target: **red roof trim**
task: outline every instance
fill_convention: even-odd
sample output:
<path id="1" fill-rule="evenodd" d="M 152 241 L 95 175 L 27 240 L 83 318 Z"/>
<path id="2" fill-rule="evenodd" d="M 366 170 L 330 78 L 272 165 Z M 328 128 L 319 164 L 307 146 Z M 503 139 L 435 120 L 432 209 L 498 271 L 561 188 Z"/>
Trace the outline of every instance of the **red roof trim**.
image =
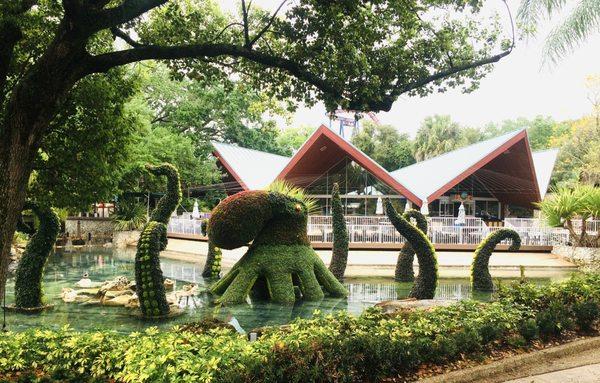
<path id="1" fill-rule="evenodd" d="M 244 191 L 248 191 L 249 189 L 242 179 L 241 178 L 235 171 L 231 166 L 222 156 L 218 151 L 215 147 L 215 149 L 213 152 L 213 156 L 215 156 L 221 163 L 225 168 L 230 175 L 236 180 L 243 189 Z"/>
<path id="2" fill-rule="evenodd" d="M 487 155 L 482 159 L 467 169 L 451 180 L 429 196 L 427 199 L 428 203 L 437 199 L 453 187 L 480 169 L 499 155 L 503 153 L 521 140 L 525 140 L 528 155 L 530 162 L 530 166 L 532 170 L 533 182 L 535 183 L 538 196 L 539 198 L 540 195 L 534 168 L 531 151 L 528 143 L 526 130 L 523 130 Z"/>
<path id="3" fill-rule="evenodd" d="M 417 205 L 420 206 L 423 201 L 401 184 L 379 165 L 359 150 L 354 147 L 341 137 L 324 125 L 321 125 L 303 145 L 293 157 L 276 178 L 279 179 L 284 179 L 317 140 L 321 136 L 325 136 L 331 140 L 349 155 L 353 159 L 379 179 Z"/>

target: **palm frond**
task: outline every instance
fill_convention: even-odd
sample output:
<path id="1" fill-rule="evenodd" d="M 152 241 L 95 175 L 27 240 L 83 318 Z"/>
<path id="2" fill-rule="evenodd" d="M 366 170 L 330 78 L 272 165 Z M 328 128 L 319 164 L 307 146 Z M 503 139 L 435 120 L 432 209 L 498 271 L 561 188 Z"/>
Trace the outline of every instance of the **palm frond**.
<path id="1" fill-rule="evenodd" d="M 517 12 L 517 21 L 522 25 L 529 27 L 535 26 L 541 19 L 550 17 L 553 13 L 561 11 L 568 1 L 566 0 L 523 0 Z"/>
<path id="2" fill-rule="evenodd" d="M 596 0 L 581 0 L 562 24 L 552 30 L 546 41 L 544 48 L 544 57 L 555 63 L 555 62 L 571 52 L 588 38 L 592 33 L 600 30 L 600 1 Z"/>
<path id="3" fill-rule="evenodd" d="M 266 190 L 272 192 L 277 192 L 299 200 L 304 203 L 309 213 L 314 212 L 317 207 L 316 200 L 310 197 L 306 194 L 305 190 L 290 183 L 286 181 L 282 180 L 276 180 L 269 185 Z"/>

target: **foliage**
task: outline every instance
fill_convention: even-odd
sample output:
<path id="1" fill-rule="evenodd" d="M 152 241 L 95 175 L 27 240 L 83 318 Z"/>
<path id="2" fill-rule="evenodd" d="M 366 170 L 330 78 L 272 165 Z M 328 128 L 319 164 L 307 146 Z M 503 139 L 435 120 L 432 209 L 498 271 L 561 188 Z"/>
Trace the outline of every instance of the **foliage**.
<path id="1" fill-rule="evenodd" d="M 437 258 L 435 250 L 432 244 L 425 233 L 398 214 L 388 199 L 385 205 L 387 214 L 392 224 L 396 229 L 406 240 L 412 247 L 417 257 L 419 265 L 419 273 L 408 297 L 419 299 L 433 299 L 436 291 L 438 275 Z"/>
<path id="2" fill-rule="evenodd" d="M 203 269 L 202 276 L 206 278 L 217 278 L 220 276 L 221 270 L 222 251 L 219 247 L 215 246 L 213 242 L 209 239 L 207 245 L 208 243 L 208 252 L 206 261 L 205 265 Z"/>
<path id="3" fill-rule="evenodd" d="M 352 316 L 345 312 L 324 315 L 317 313 L 311 319 L 297 319 L 287 326 L 266 329 L 258 340 L 250 343 L 245 336 L 219 326 L 198 331 L 194 325 L 165 330 L 151 328 L 127 335 L 104 331 L 78 333 L 68 328 L 57 330 L 32 329 L 21 332 L 0 333 L 0 374 L 38 369 L 48 374 L 71 374 L 79 377 L 79 381 L 87 381 L 92 378 L 141 383 L 165 381 L 180 382 L 308 382 L 312 381 L 335 382 L 379 381 L 405 374 L 434 363 L 448 363 L 470 357 L 485 355 L 510 345 L 509 339 L 521 338 L 526 347 L 539 335 L 549 337 L 548 329 L 558 335 L 571 328 L 585 331 L 581 325 L 600 319 L 592 310 L 583 322 L 576 319 L 575 313 L 581 302 L 600 303 L 600 276 L 589 274 L 541 288 L 528 283 L 502 287 L 497 301 L 489 303 L 462 301 L 450 306 L 412 312 L 401 315 L 386 315 L 375 309 L 367 309 L 361 316 Z M 562 304 L 568 317 L 546 315 L 549 308 Z"/>
<path id="4" fill-rule="evenodd" d="M 18 308 L 37 308 L 43 305 L 43 297 L 42 284 L 43 272 L 48 258 L 53 248 L 60 230 L 60 222 L 58 216 L 50 207 L 29 201 L 25 205 L 25 209 L 31 209 L 40 222 L 37 232 L 31 236 L 17 267 L 15 279 L 15 306 Z"/>
<path id="5" fill-rule="evenodd" d="M 412 143 L 407 133 L 399 133 L 397 129 L 390 125 L 378 125 L 369 121 L 365 121 L 357 134 L 352 137 L 352 143 L 362 151 L 369 156 L 388 171 L 395 170 L 412 164 L 416 161 L 413 155 Z"/>
<path id="6" fill-rule="evenodd" d="M 456 149 L 464 145 L 461 128 L 457 123 L 451 121 L 450 116 L 435 115 L 430 117 L 425 118 L 416 134 L 413 146 L 414 156 L 417 161 L 422 161 Z"/>
<path id="7" fill-rule="evenodd" d="M 401 282 L 414 282 L 414 270 L 413 265 L 415 252 L 410 243 L 409 242 L 405 242 L 399 254 L 395 270 L 395 280 Z M 426 234 L 428 225 L 426 217 L 417 210 L 410 210 L 403 213 L 404 219 L 410 222 L 411 218 L 415 219 L 417 228 Z"/>
<path id="8" fill-rule="evenodd" d="M 544 218 L 549 225 L 555 227 L 566 227 L 570 234 L 571 238 L 576 246 L 587 246 L 596 247 L 600 246 L 600 233 L 593 235 L 587 233 L 586 226 L 586 221 L 591 218 L 593 219 L 600 217 L 600 188 L 586 185 L 579 185 L 573 188 L 563 187 L 553 188 L 551 194 L 546 197 L 543 201 L 537 204 Z M 579 232 L 575 232 L 574 219 L 579 219 L 581 223 Z"/>
<path id="9" fill-rule="evenodd" d="M 521 239 L 518 233 L 512 229 L 502 228 L 489 234 L 478 246 L 475 251 L 471 269 L 471 282 L 473 289 L 478 290 L 489 291 L 493 291 L 493 283 L 491 275 L 489 271 L 489 260 L 496 246 L 503 240 L 511 240 L 509 251 L 517 251 L 521 245 Z"/>
<path id="10" fill-rule="evenodd" d="M 315 126 L 306 125 L 296 127 L 290 127 L 285 129 L 280 133 L 276 139 L 277 143 L 285 152 L 284 154 L 290 155 L 296 150 L 298 150 L 315 130 Z"/>
<path id="11" fill-rule="evenodd" d="M 114 229 L 118 231 L 138 230 L 144 226 L 147 220 L 146 213 L 146 207 L 133 199 L 120 199 L 117 204 L 115 212 L 112 218 L 115 222 Z"/>
<path id="12" fill-rule="evenodd" d="M 167 163 L 157 166 L 147 165 L 148 171 L 156 175 L 161 175 L 167 177 L 167 190 L 165 194 L 159 201 L 150 216 L 150 220 L 143 229 L 138 242 L 135 260 L 135 267 L 136 289 L 142 314 L 146 317 L 158 317 L 168 315 L 169 307 L 166 297 L 162 272 L 159 258 L 160 252 L 167 247 L 167 225 L 172 212 L 176 209 L 181 199 L 181 189 L 178 171 L 173 165 Z"/>
<path id="13" fill-rule="evenodd" d="M 554 28 L 547 37 L 544 48 L 544 58 L 555 62 L 569 54 L 578 46 L 585 42 L 591 35 L 600 31 L 600 3 L 594 0 L 585 0 L 577 2 L 576 6 L 570 7 L 571 3 L 564 0 L 523 0 L 518 12 L 518 20 L 527 34 L 535 34 L 539 21 L 557 15 L 563 16 L 565 9 L 570 13 L 561 20 L 560 24 Z"/>
<path id="14" fill-rule="evenodd" d="M 339 184 L 334 182 L 332 190 L 331 204 L 332 214 L 333 240 L 332 256 L 329 269 L 334 276 L 341 282 L 343 282 L 345 270 L 347 265 L 348 252 L 349 246 L 349 241 L 345 218 L 343 213 L 343 209 L 339 193 Z"/>
<path id="15" fill-rule="evenodd" d="M 221 296 L 218 301 L 225 304 L 235 304 L 244 303 L 253 289 L 252 295 L 268 299 L 280 303 L 292 304 L 296 301 L 295 286 L 298 286 L 304 300 L 321 300 L 324 295 L 323 290 L 333 297 L 346 297 L 347 291 L 334 277 L 311 247 L 307 234 L 307 225 L 308 209 L 300 199 L 275 191 L 247 191 L 236 194 L 225 199 L 214 209 L 208 225 L 209 238 L 217 246 L 227 249 L 234 249 L 252 241 L 248 250 L 226 275 L 210 288 L 211 292 Z"/>
<path id="16" fill-rule="evenodd" d="M 267 187 L 267 191 L 279 193 L 283 194 L 292 198 L 300 200 L 306 207 L 310 215 L 316 208 L 316 202 L 313 198 L 309 197 L 303 188 L 297 187 L 291 183 L 287 181 L 283 180 L 275 180 Z"/>

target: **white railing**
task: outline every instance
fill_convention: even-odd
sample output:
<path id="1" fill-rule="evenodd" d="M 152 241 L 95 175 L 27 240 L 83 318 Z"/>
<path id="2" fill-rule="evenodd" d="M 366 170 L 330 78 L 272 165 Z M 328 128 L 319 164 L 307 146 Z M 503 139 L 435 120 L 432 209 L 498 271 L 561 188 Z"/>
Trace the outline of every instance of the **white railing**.
<path id="1" fill-rule="evenodd" d="M 490 233 L 502 227 L 488 227 L 478 217 L 468 221 L 470 225 L 460 226 L 452 224 L 444 225 L 448 219 L 440 220 L 435 217 L 429 219 L 428 236 L 434 244 L 469 245 L 477 245 Z M 367 217 L 361 216 L 347 216 L 346 220 L 350 242 L 355 243 L 404 243 L 404 239 L 397 231 L 386 217 L 376 216 Z M 532 219 L 522 219 L 510 218 L 505 221 L 505 226 L 513 229 L 521 235 L 522 245 L 537 246 L 551 246 L 569 243 L 569 235 L 567 229 L 546 227 Z M 311 242 L 333 242 L 333 234 L 331 216 L 309 216 L 307 231 Z M 166 230 L 170 233 L 193 235 L 201 236 L 201 220 L 178 217 L 172 217 Z"/>

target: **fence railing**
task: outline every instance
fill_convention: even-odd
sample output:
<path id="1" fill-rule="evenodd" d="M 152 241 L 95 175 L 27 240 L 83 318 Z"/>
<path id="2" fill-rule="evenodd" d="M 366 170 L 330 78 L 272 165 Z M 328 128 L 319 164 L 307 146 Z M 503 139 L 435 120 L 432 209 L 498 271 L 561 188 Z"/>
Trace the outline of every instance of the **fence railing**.
<path id="1" fill-rule="evenodd" d="M 490 233 L 502 227 L 488 227 L 478 218 L 467 220 L 470 224 L 462 226 L 447 223 L 446 217 L 429 218 L 429 223 L 427 235 L 434 244 L 454 245 L 477 245 Z M 405 240 L 386 217 L 355 217 L 349 216 L 346 220 L 350 243 L 403 243 Z M 537 246 L 551 246 L 569 243 L 569 237 L 567 229 L 541 226 L 532 220 L 520 219 L 511 219 L 504 225 L 517 231 L 521 237 L 522 245 Z M 330 216 L 309 216 L 307 231 L 311 242 L 333 242 L 333 230 Z M 169 233 L 192 235 L 201 235 L 201 220 L 184 217 L 172 217 L 167 228 Z M 503 244 L 510 244 L 506 240 Z M 439 221 L 438 218 L 445 218 Z"/>

